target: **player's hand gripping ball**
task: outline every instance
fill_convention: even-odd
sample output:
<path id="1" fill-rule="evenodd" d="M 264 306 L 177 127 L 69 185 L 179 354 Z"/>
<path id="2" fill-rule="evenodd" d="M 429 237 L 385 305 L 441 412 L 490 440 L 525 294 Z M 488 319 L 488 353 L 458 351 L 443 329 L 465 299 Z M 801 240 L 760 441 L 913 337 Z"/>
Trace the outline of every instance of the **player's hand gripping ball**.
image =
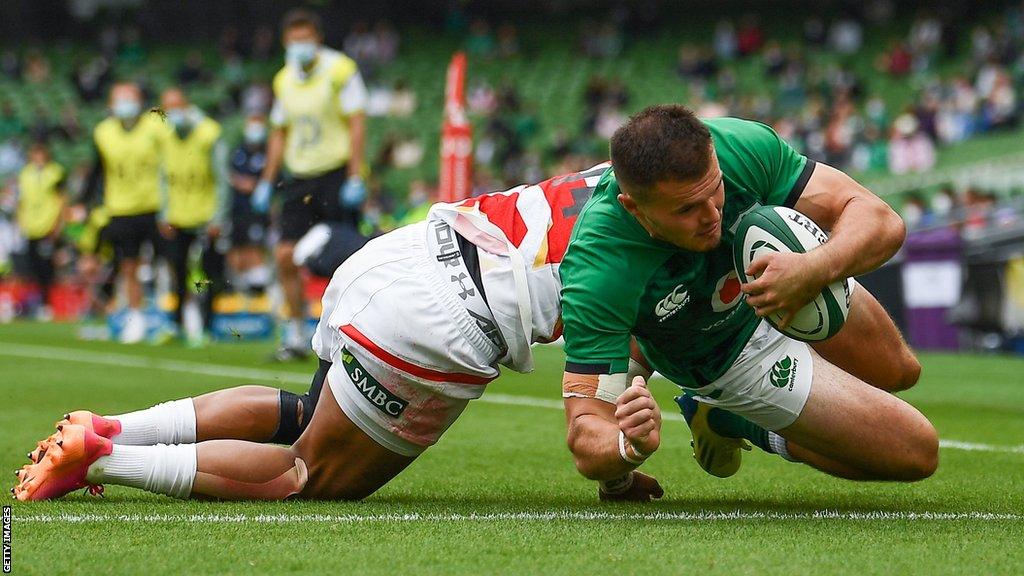
<path id="1" fill-rule="evenodd" d="M 801 279 L 809 271 L 801 269 L 799 256 L 822 245 L 829 237 L 810 218 L 795 210 L 777 206 L 759 207 L 745 215 L 739 223 L 733 246 L 734 266 L 741 283 L 745 285 L 756 280 L 762 275 L 788 276 L 790 284 L 782 288 L 775 287 L 776 293 L 801 283 L 793 279 Z M 849 313 L 852 279 L 830 283 L 816 294 L 817 286 L 808 294 L 799 294 L 794 297 L 810 301 L 792 314 L 769 307 L 765 318 L 772 326 L 790 338 L 807 342 L 820 341 L 835 335 L 842 327 Z M 772 286 L 758 286 L 761 293 L 772 293 Z M 784 270 L 776 274 L 777 269 Z"/>

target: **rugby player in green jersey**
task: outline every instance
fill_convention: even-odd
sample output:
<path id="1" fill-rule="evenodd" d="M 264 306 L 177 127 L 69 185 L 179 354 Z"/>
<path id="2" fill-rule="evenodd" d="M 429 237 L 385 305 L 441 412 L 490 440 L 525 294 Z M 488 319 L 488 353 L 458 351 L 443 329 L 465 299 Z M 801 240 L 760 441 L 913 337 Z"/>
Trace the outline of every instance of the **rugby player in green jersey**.
<path id="1" fill-rule="evenodd" d="M 810 345 L 787 338 L 761 319 L 780 310 L 790 318 L 831 282 L 872 271 L 893 256 L 905 238 L 904 224 L 888 205 L 840 171 L 801 156 L 766 125 L 732 118 L 700 120 L 681 105 L 660 105 L 642 111 L 616 132 L 611 141 L 611 165 L 580 214 L 561 269 L 566 366 L 563 382 L 569 445 L 582 475 L 615 486 L 660 446 L 661 415 L 645 384 L 654 369 L 684 389 L 679 401 L 693 434 L 695 458 L 708 473 L 723 477 L 736 473 L 747 440 L 771 453 L 849 479 L 911 481 L 929 477 L 937 467 L 938 441 L 934 427 L 918 410 L 892 393 L 915 385 L 921 367 L 886 312 L 862 285 L 853 289 L 849 319 L 836 337 Z M 807 215 L 832 234 L 823 247 L 804 254 L 779 253 L 756 260 L 746 273 L 757 279 L 741 286 L 732 267 L 731 248 L 736 227 L 743 214 L 761 205 L 787 205 Z"/>

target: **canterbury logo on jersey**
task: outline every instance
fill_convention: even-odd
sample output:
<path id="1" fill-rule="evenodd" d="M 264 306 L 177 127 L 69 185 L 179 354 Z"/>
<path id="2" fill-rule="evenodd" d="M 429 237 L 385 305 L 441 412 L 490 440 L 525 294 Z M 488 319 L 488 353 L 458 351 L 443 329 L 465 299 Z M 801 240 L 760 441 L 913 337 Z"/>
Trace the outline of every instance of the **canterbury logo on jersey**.
<path id="1" fill-rule="evenodd" d="M 671 317 L 690 301 L 690 297 L 688 291 L 683 289 L 686 285 L 680 284 L 673 289 L 671 293 L 658 303 L 655 308 L 655 313 L 661 323 Z"/>
<path id="2" fill-rule="evenodd" d="M 408 402 L 400 398 L 383 386 L 366 371 L 352 354 L 348 350 L 342 348 L 342 358 L 344 368 L 357 390 L 379 410 L 387 415 L 395 418 L 399 417 L 408 405 Z"/>

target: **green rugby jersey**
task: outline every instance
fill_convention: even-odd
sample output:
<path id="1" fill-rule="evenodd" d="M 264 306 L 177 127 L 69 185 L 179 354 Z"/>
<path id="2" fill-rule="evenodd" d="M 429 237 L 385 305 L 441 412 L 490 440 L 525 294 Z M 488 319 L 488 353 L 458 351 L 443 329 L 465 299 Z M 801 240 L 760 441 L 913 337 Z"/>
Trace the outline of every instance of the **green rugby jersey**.
<path id="1" fill-rule="evenodd" d="M 568 372 L 587 374 L 610 374 L 627 372 L 630 336 L 635 336 L 650 365 L 677 384 L 688 387 L 700 387 L 720 377 L 736 359 L 760 321 L 742 297 L 732 261 L 731 247 L 738 222 L 745 213 L 760 205 L 794 206 L 815 167 L 813 162 L 799 154 L 766 125 L 756 122 L 732 118 L 702 120 L 710 131 L 726 187 L 721 244 L 707 253 L 690 252 L 653 238 L 617 201 L 619 191 L 613 167 L 607 170 L 579 217 L 559 272 L 563 284 L 561 299 Z"/>

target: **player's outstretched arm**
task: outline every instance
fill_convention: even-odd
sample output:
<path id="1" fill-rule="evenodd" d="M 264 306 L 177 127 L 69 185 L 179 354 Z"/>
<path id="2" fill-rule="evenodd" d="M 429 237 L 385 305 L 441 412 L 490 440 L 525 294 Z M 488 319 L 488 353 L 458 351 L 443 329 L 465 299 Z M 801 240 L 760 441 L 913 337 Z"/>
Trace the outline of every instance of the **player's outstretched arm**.
<path id="1" fill-rule="evenodd" d="M 642 377 L 636 377 L 633 382 L 618 398 L 614 404 L 591 397 L 572 396 L 564 398 L 568 428 L 567 441 L 579 472 L 586 477 L 595 480 L 612 480 L 623 476 L 637 467 L 660 446 L 661 414 Z M 593 388 L 597 387 L 597 375 L 585 375 L 566 372 L 563 379 L 563 390 L 581 390 L 583 380 L 594 379 Z"/>

